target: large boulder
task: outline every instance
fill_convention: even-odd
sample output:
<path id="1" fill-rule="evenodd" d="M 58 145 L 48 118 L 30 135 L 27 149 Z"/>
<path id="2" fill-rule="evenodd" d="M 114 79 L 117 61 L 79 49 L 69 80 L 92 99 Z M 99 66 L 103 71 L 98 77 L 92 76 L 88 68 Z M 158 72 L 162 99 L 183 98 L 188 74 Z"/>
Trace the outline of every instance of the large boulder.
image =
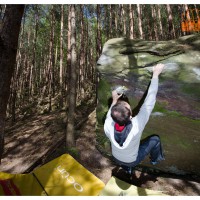
<path id="1" fill-rule="evenodd" d="M 99 75 L 97 119 L 97 138 L 99 150 L 111 157 L 110 144 L 103 131 L 103 125 L 106 113 L 109 107 L 109 100 L 111 97 L 111 87 L 118 85 L 122 85 L 129 89 L 126 93 L 136 114 L 138 110 L 139 103 L 148 87 L 152 73 L 152 67 L 158 63 L 165 63 L 165 68 L 159 79 L 159 90 L 157 96 L 157 101 L 148 123 L 144 130 L 142 138 L 152 134 L 158 134 L 161 138 L 165 154 L 166 160 L 155 167 L 163 171 L 172 172 L 178 174 L 200 174 L 200 164 L 199 160 L 200 148 L 200 34 L 196 34 L 182 37 L 176 40 L 164 41 L 155 41 L 133 40 L 122 38 L 117 38 L 111 39 L 104 44 L 102 54 L 97 63 L 97 68 Z M 149 161 L 147 158 L 142 164 L 149 166 Z"/>

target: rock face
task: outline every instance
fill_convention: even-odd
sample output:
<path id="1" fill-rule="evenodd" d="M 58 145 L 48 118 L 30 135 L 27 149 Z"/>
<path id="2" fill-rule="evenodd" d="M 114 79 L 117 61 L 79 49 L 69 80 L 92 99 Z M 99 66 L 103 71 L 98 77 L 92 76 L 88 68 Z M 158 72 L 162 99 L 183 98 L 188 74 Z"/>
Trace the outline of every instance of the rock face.
<path id="1" fill-rule="evenodd" d="M 97 128 L 97 140 L 99 148 L 102 152 L 110 156 L 110 147 L 109 142 L 104 134 L 103 127 L 104 119 L 109 107 L 109 100 L 111 97 L 111 88 L 117 85 L 125 86 L 128 90 L 126 94 L 135 114 L 139 111 L 139 103 L 145 92 L 151 79 L 152 71 L 152 67 L 158 63 L 165 63 L 165 68 L 159 79 L 159 88 L 157 96 L 157 101 L 148 123 L 144 130 L 142 138 L 152 134 L 158 134 L 161 138 L 165 154 L 165 161 L 156 166 L 158 169 L 179 174 L 191 173 L 200 175 L 200 161 L 199 157 L 200 151 L 200 33 L 195 35 L 185 36 L 176 40 L 164 41 L 155 41 L 133 40 L 122 38 L 115 38 L 108 41 L 104 45 L 102 54 L 97 63 L 97 69 L 99 73 L 98 99 L 97 116 L 98 123 Z M 149 166 L 149 160 L 147 159 L 142 164 Z"/>

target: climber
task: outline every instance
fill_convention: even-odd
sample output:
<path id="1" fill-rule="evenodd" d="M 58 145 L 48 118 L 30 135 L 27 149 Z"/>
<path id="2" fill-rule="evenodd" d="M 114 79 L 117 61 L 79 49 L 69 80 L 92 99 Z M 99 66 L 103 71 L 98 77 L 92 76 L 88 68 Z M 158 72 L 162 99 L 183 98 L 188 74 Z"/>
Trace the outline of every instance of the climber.
<path id="1" fill-rule="evenodd" d="M 111 143 L 112 153 L 113 158 L 116 163 L 121 166 L 130 173 L 130 169 L 131 169 L 141 162 L 148 155 L 150 155 L 150 160 L 153 165 L 157 164 L 159 161 L 164 160 L 161 144 L 160 138 L 156 135 L 148 137 L 144 142 L 140 144 L 141 135 L 146 124 L 154 107 L 156 100 L 156 96 L 158 88 L 158 78 L 164 67 L 164 64 L 157 64 L 153 69 L 153 75 L 151 81 L 146 98 L 140 109 L 138 114 L 134 117 L 132 117 L 132 111 L 130 105 L 125 101 L 118 100 L 123 94 L 118 94 L 116 90 L 112 90 L 112 103 L 110 108 L 106 116 L 106 119 L 104 125 L 104 130 L 106 135 L 109 139 Z"/>

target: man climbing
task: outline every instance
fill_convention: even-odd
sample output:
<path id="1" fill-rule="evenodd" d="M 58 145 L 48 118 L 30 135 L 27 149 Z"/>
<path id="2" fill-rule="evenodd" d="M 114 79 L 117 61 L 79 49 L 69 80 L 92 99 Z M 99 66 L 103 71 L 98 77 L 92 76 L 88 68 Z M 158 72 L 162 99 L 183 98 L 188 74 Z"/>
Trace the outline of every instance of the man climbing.
<path id="1" fill-rule="evenodd" d="M 144 128 L 149 119 L 151 113 L 154 107 L 156 100 L 156 96 L 158 89 L 158 78 L 164 67 L 164 64 L 157 64 L 153 69 L 153 74 L 147 95 L 140 109 L 138 114 L 134 117 L 132 117 L 132 111 L 130 105 L 126 102 L 118 99 L 123 95 L 119 95 L 116 90 L 112 90 L 112 103 L 110 108 L 107 114 L 104 126 L 104 130 L 106 135 L 109 139 L 111 143 L 112 153 L 115 162 L 121 166 L 128 171 L 132 168 L 138 164 L 150 153 L 150 158 L 153 165 L 164 159 L 159 136 L 152 136 L 147 138 L 144 142 L 140 144 L 140 141 L 142 134 Z"/>

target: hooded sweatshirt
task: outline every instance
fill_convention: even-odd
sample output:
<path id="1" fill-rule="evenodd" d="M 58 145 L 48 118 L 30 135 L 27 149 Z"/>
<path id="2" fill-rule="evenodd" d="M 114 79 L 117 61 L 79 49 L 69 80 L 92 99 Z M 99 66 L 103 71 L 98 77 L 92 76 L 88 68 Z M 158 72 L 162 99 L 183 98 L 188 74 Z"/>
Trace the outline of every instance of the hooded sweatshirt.
<path id="1" fill-rule="evenodd" d="M 121 146 L 122 146 L 127 137 L 130 132 L 132 128 L 132 122 L 130 121 L 129 120 L 128 124 L 127 124 L 124 126 L 120 126 L 116 123 L 115 122 L 114 135 L 115 141 L 117 141 L 117 143 Z"/>
<path id="2" fill-rule="evenodd" d="M 137 157 L 141 136 L 145 126 L 149 119 L 151 113 L 154 107 L 156 100 L 156 96 L 158 89 L 158 78 L 151 78 L 151 83 L 149 87 L 147 95 L 143 104 L 140 109 L 139 113 L 134 117 L 131 120 L 132 126 L 130 131 L 127 137 L 123 143 L 124 144 L 119 144 L 115 139 L 115 134 L 114 136 L 115 128 L 115 123 L 112 118 L 111 115 L 111 109 L 113 105 L 113 103 L 111 106 L 107 114 L 106 119 L 104 125 L 104 131 L 106 135 L 109 139 L 111 143 L 112 153 L 113 156 L 118 160 L 126 163 L 130 163 L 135 161 Z"/>

